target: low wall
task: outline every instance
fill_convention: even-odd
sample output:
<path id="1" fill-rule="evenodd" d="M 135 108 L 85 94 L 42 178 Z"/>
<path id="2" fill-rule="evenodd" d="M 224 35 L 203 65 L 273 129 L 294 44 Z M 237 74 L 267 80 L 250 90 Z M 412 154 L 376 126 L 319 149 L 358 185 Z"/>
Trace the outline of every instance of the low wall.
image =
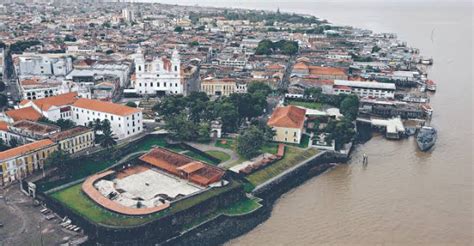
<path id="1" fill-rule="evenodd" d="M 256 187 L 252 192 L 253 195 L 264 199 L 268 202 L 271 202 L 286 192 L 313 177 L 320 174 L 333 166 L 333 163 L 347 161 L 347 156 L 331 151 L 325 151 L 309 159 L 302 162 L 291 169 Z"/>

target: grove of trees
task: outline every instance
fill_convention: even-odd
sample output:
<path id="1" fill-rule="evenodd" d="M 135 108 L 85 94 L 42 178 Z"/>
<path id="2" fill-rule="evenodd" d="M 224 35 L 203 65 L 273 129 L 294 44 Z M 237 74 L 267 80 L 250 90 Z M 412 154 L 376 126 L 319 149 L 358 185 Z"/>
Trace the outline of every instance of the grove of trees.
<path id="1" fill-rule="evenodd" d="M 287 55 L 294 55 L 298 52 L 299 48 L 298 42 L 294 41 L 282 40 L 275 42 L 270 41 L 272 40 L 265 39 L 261 41 L 260 41 L 256 49 L 256 53 L 254 54 L 261 55 L 270 55 L 274 54 L 279 53 Z"/>
<path id="2" fill-rule="evenodd" d="M 189 96 L 185 97 L 180 95 L 174 96 L 167 96 L 154 106 L 153 110 L 161 116 L 165 122 L 165 128 L 169 131 L 172 138 L 182 141 L 191 141 L 195 140 L 203 142 L 208 141 L 211 129 L 210 125 L 212 120 L 220 120 L 222 124 L 222 130 L 226 133 L 235 133 L 243 123 L 262 115 L 267 105 L 266 99 L 271 90 L 268 85 L 258 82 L 254 82 L 249 85 L 249 93 L 233 94 L 227 97 L 222 97 L 212 102 L 204 92 L 192 92 Z"/>

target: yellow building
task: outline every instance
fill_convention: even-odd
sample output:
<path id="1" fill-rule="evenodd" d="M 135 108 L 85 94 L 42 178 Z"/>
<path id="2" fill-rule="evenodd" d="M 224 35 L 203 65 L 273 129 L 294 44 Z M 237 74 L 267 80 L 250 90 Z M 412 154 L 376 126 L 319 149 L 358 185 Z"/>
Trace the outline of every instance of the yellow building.
<path id="1" fill-rule="evenodd" d="M 201 81 L 201 91 L 206 93 L 209 96 L 228 96 L 233 93 L 245 93 L 246 91 L 246 86 L 247 85 L 238 83 L 235 79 L 215 79 L 209 78 L 211 79 L 205 79 Z"/>
<path id="2" fill-rule="evenodd" d="M 57 145 L 49 139 L 45 139 L 27 144 L 4 151 L 0 153 L 0 165 L 1 163 L 0 175 L 2 178 L 2 184 L 23 178 L 27 176 L 35 171 L 43 168 L 44 162 L 50 154 L 57 150 Z"/>
<path id="3" fill-rule="evenodd" d="M 50 139 L 58 144 L 58 149 L 72 154 L 79 152 L 94 146 L 95 137 L 94 132 L 92 129 L 82 126 L 76 126 L 76 127 L 60 132 L 50 136 Z"/>
<path id="4" fill-rule="evenodd" d="M 279 107 L 275 110 L 267 123 L 275 132 L 274 141 L 280 142 L 293 143 L 299 144 L 304 130 L 304 126 L 306 110 L 295 106 L 290 105 L 285 107 Z"/>

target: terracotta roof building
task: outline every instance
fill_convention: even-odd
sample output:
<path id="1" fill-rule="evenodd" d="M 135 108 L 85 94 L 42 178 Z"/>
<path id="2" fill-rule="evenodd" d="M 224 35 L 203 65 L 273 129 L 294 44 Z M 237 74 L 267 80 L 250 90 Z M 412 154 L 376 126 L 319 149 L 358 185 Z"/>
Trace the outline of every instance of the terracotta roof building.
<path id="1" fill-rule="evenodd" d="M 274 141 L 280 142 L 295 143 L 300 143 L 304 128 L 306 110 L 292 105 L 289 106 L 276 108 L 269 120 L 267 121 L 268 126 L 272 127 L 275 131 Z"/>
<path id="2" fill-rule="evenodd" d="M 49 137 L 50 139 L 58 144 L 58 149 L 72 154 L 79 152 L 94 146 L 95 136 L 93 129 L 88 128 L 84 126 L 76 126 L 76 127 L 63 131 L 57 133 Z"/>
<path id="3" fill-rule="evenodd" d="M 114 135 L 119 139 L 127 138 L 139 134 L 143 131 L 142 110 L 137 108 L 130 107 L 118 104 L 96 100 L 80 98 L 71 106 L 72 114 L 72 120 L 78 125 L 87 126 L 88 123 L 97 119 L 101 120 L 108 120 L 111 125 L 111 129 Z"/>
<path id="4" fill-rule="evenodd" d="M 44 139 L 7 150 L 0 153 L 0 175 L 2 181 L 2 185 L 8 182 L 13 181 L 26 176 L 43 167 L 44 162 L 50 154 L 57 150 L 57 145 L 49 139 Z"/>
<path id="5" fill-rule="evenodd" d="M 347 72 L 343 68 L 331 67 L 326 67 L 309 65 L 305 62 L 298 62 L 293 66 L 292 75 L 293 76 L 305 78 L 310 78 L 318 80 L 348 80 Z"/>
<path id="6" fill-rule="evenodd" d="M 149 152 L 139 158 L 139 159 L 147 164 L 151 165 L 176 176 L 186 179 L 201 186 L 207 186 L 210 184 L 220 181 L 224 174 L 223 170 L 217 167 L 194 160 L 186 156 L 159 147 L 153 149 Z"/>
<path id="7" fill-rule="evenodd" d="M 42 116 L 41 114 L 36 111 L 33 107 L 27 107 L 23 108 L 6 111 L 5 114 L 9 119 L 10 122 L 15 122 L 23 120 L 36 121 L 38 121 Z"/>

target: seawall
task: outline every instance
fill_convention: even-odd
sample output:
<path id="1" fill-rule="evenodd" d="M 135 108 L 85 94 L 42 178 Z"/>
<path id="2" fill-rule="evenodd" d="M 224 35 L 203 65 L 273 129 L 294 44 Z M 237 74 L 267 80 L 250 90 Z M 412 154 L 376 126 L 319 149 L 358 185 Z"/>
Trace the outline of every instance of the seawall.
<path id="1" fill-rule="evenodd" d="M 222 215 L 212 218 L 158 245 L 176 245 L 180 246 L 197 245 L 219 245 L 244 234 L 250 231 L 260 224 L 267 220 L 270 216 L 274 203 L 281 195 L 305 182 L 309 179 L 322 173 L 332 167 L 334 162 L 343 162 L 347 161 L 348 156 L 329 151 L 319 153 L 319 154 L 301 163 L 255 188 L 252 192 L 253 195 L 263 199 L 261 202 L 263 206 L 247 214 L 234 216 Z"/>

